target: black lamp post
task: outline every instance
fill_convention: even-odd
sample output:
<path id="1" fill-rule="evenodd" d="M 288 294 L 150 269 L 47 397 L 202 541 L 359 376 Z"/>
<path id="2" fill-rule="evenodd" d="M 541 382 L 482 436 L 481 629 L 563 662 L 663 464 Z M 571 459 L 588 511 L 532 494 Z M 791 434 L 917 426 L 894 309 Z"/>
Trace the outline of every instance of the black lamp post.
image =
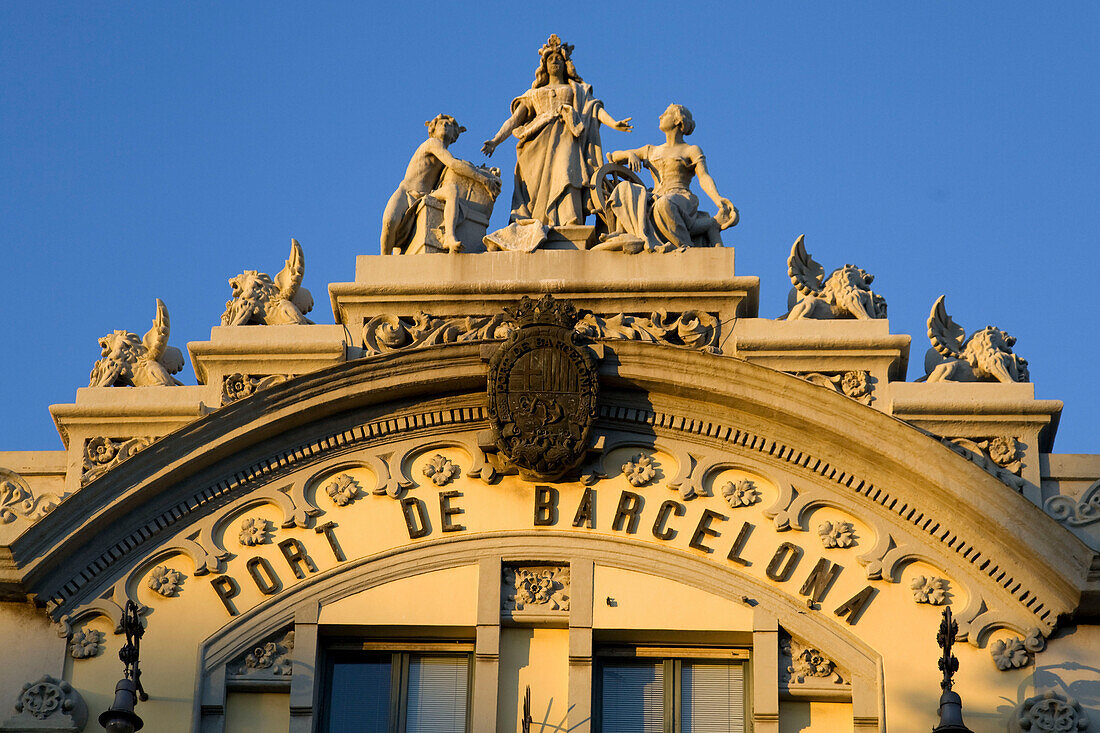
<path id="1" fill-rule="evenodd" d="M 937 665 L 944 675 L 941 684 L 942 693 L 939 704 L 940 723 L 933 729 L 933 733 L 972 733 L 962 720 L 962 702 L 960 696 L 952 690 L 953 684 L 952 676 L 958 669 L 958 659 L 950 652 L 959 627 L 952 616 L 950 607 L 945 607 L 937 638 L 937 643 L 943 651 Z"/>
<path id="2" fill-rule="evenodd" d="M 134 712 L 138 699 L 144 701 L 149 699 L 140 682 L 139 655 L 140 639 L 144 632 L 137 606 L 133 601 L 127 601 L 123 614 L 121 625 L 126 637 L 126 643 L 119 652 L 119 656 L 124 665 L 124 676 L 116 686 L 114 702 L 110 708 L 99 716 L 99 723 L 109 733 L 134 733 L 143 727 L 144 721 Z"/>

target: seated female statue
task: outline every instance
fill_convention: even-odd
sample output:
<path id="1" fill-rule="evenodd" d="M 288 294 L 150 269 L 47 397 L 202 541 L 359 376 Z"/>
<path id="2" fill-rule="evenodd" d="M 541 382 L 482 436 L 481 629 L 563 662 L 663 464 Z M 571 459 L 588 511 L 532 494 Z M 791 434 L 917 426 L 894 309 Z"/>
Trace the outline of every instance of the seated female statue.
<path id="1" fill-rule="evenodd" d="M 736 224 L 739 217 L 738 211 L 729 200 L 720 196 L 715 183 L 707 169 L 705 156 L 698 146 L 685 143 L 683 138 L 693 132 L 695 124 L 689 110 L 680 104 L 671 104 L 659 118 L 659 128 L 666 134 L 666 143 L 658 145 L 647 145 L 638 149 L 612 152 L 607 155 L 609 163 L 624 164 L 637 173 L 643 165 L 652 172 L 655 187 L 645 196 L 640 186 L 625 181 L 619 184 L 607 203 L 613 220 L 612 234 L 626 234 L 646 241 L 648 249 L 666 249 L 696 246 L 721 246 L 720 231 Z M 701 187 L 720 210 L 714 217 L 698 208 L 698 198 L 689 190 L 693 177 L 698 178 Z"/>

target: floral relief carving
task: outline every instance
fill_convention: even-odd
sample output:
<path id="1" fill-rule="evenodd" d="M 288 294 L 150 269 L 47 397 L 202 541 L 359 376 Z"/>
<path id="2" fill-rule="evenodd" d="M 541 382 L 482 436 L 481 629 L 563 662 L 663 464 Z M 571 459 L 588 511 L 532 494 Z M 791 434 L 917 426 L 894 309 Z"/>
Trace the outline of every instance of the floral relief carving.
<path id="1" fill-rule="evenodd" d="M 294 646 L 294 631 L 290 630 L 254 647 L 239 658 L 236 663 L 229 665 L 228 672 L 234 676 L 263 676 L 279 678 L 292 675 L 292 654 Z"/>
<path id="2" fill-rule="evenodd" d="M 505 567 L 503 573 L 503 610 L 508 611 L 569 611 L 569 568 L 561 566 L 534 566 L 532 567 Z"/>
<path id="3" fill-rule="evenodd" d="M 849 522 L 843 521 L 827 521 L 818 526 L 818 533 L 825 548 L 848 548 L 857 544 L 853 525 Z"/>
<path id="4" fill-rule="evenodd" d="M 455 463 L 441 454 L 435 454 L 423 468 L 423 475 L 431 479 L 436 486 L 444 486 L 459 475 L 460 469 Z"/>
<path id="5" fill-rule="evenodd" d="M 17 697 L 14 707 L 15 715 L 2 725 L 3 730 L 83 730 L 87 721 L 87 708 L 82 696 L 67 682 L 48 675 L 44 675 L 38 680 L 24 684 Z"/>
<path id="6" fill-rule="evenodd" d="M 1028 698 L 1014 710 L 1011 723 L 1013 731 L 1036 733 L 1070 733 L 1089 730 L 1090 721 L 1087 715 L 1076 700 L 1059 694 L 1053 691 L 1048 691 L 1042 694 Z"/>
<path id="7" fill-rule="evenodd" d="M 154 437 L 121 438 L 95 437 L 86 440 L 84 450 L 81 479 L 82 485 L 90 482 L 104 474 L 160 438 Z"/>
<path id="8" fill-rule="evenodd" d="M 0 469 L 0 523 L 6 524 L 16 521 L 20 516 L 35 522 L 55 508 L 60 500 L 54 493 L 44 493 L 36 498 L 30 489 L 17 474 Z"/>
<path id="9" fill-rule="evenodd" d="M 913 592 L 913 598 L 916 603 L 926 603 L 932 605 L 943 605 L 947 600 L 948 580 L 941 578 L 921 575 L 914 578 L 911 583 L 910 587 Z"/>
<path id="10" fill-rule="evenodd" d="M 643 454 L 638 454 L 622 465 L 622 469 L 623 473 L 630 484 L 635 487 L 641 487 L 650 483 L 656 477 L 655 465 L 652 458 Z"/>
<path id="11" fill-rule="evenodd" d="M 1046 500 L 1044 508 L 1048 514 L 1060 522 L 1070 526 L 1084 526 L 1100 520 L 1100 480 L 1087 487 L 1078 500 L 1070 496 L 1061 495 L 1053 496 Z"/>
<path id="12" fill-rule="evenodd" d="M 249 517 L 242 519 L 238 538 L 241 545 L 246 546 L 254 546 L 265 543 L 269 540 L 267 534 L 268 528 L 268 524 L 267 520 L 257 517 Z"/>
<path id="13" fill-rule="evenodd" d="M 794 639 L 785 637 L 780 640 L 781 652 L 786 662 L 785 666 L 781 663 L 781 681 L 790 685 L 801 685 L 816 683 L 844 684 L 845 683 L 834 661 L 817 649 L 801 643 Z"/>
<path id="14" fill-rule="evenodd" d="M 178 595 L 184 577 L 182 573 L 166 566 L 157 566 L 151 573 L 147 581 L 148 587 L 159 594 L 165 597 L 173 597 Z"/>
<path id="15" fill-rule="evenodd" d="M 724 497 L 731 508 L 749 506 L 761 500 L 761 494 L 750 479 L 740 479 L 736 482 L 730 481 L 723 485 L 721 492 Z"/>
<path id="16" fill-rule="evenodd" d="M 292 375 L 275 374 L 271 375 L 251 375 L 239 373 L 224 375 L 221 402 L 225 405 L 251 396 L 257 392 L 287 381 Z"/>
<path id="17" fill-rule="evenodd" d="M 1025 667 L 1033 661 L 1035 654 L 1045 649 L 1046 641 L 1038 628 L 1031 628 L 1023 638 L 1014 637 L 1004 640 L 997 640 L 990 645 L 990 653 L 998 669 L 1002 671 Z"/>
<path id="18" fill-rule="evenodd" d="M 996 436 L 985 439 L 949 438 L 953 444 L 991 461 L 995 465 L 1015 475 L 1020 475 L 1023 465 L 1022 461 L 1023 455 L 1021 442 L 1012 436 Z"/>
<path id="19" fill-rule="evenodd" d="M 863 404 L 869 405 L 874 401 L 875 378 L 866 370 L 853 370 L 842 372 L 797 372 L 793 374 L 813 384 L 831 389 L 839 394 L 845 395 Z"/>
<path id="20" fill-rule="evenodd" d="M 443 318 L 420 312 L 412 316 L 382 315 L 370 319 L 363 327 L 364 352 L 368 356 L 441 344 L 488 340 L 505 340 L 517 328 L 502 314 L 490 316 L 463 316 Z M 595 340 L 629 340 L 649 342 L 719 353 L 720 320 L 709 312 L 691 310 L 672 314 L 662 310 L 645 316 L 622 313 L 602 315 L 588 314 L 575 324 L 575 331 L 582 337 Z"/>
<path id="21" fill-rule="evenodd" d="M 74 659 L 83 659 L 95 657 L 103 647 L 103 636 L 100 631 L 90 630 L 79 630 L 72 635 L 68 647 L 69 654 Z"/>
<path id="22" fill-rule="evenodd" d="M 323 488 L 325 492 L 337 506 L 345 506 L 354 501 L 358 496 L 360 487 L 356 479 L 349 474 L 344 473 L 338 475 Z"/>

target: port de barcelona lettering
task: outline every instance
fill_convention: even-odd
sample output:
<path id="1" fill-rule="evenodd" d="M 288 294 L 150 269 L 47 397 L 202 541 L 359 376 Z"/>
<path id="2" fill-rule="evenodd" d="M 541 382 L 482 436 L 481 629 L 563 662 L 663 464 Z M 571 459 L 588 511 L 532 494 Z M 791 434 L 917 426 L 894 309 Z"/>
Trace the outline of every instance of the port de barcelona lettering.
<path id="1" fill-rule="evenodd" d="M 671 499 L 657 504 L 630 490 L 619 491 L 609 527 L 597 527 L 597 489 L 585 488 L 576 506 L 563 506 L 559 489 L 539 484 L 532 488 L 532 526 L 583 530 L 598 529 L 631 536 L 648 534 L 662 543 L 685 538 L 689 548 L 730 566 L 747 567 L 752 563 L 743 556 L 752 539 L 755 524 L 730 522 L 729 516 L 705 507 L 696 521 L 686 523 L 687 505 Z M 330 521 L 314 527 L 320 543 L 311 551 L 299 539 L 291 538 L 276 543 L 282 561 L 256 555 L 246 560 L 244 573 L 217 575 L 209 583 L 230 616 L 240 614 L 235 602 L 244 584 L 253 584 L 265 597 L 279 594 L 287 584 L 319 572 L 319 566 L 310 552 L 330 552 L 337 565 L 347 561 L 338 536 L 338 524 Z M 845 568 L 822 557 L 807 571 L 802 562 L 804 551 L 798 544 L 787 541 L 777 544 L 763 571 L 767 578 L 778 584 L 790 584 L 812 608 L 824 606 L 828 593 Z M 456 490 L 440 491 L 435 499 L 407 496 L 399 501 L 409 539 L 416 540 L 431 536 L 437 526 L 440 533 L 464 532 L 462 493 Z M 878 592 L 869 585 L 833 608 L 834 614 L 850 625 L 856 624 Z M 606 490 L 598 499 L 605 501 Z"/>

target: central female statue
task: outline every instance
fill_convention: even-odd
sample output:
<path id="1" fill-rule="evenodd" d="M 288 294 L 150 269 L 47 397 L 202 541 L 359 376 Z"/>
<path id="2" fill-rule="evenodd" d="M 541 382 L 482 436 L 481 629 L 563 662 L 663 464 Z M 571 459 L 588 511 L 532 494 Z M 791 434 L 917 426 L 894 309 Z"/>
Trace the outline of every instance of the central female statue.
<path id="1" fill-rule="evenodd" d="M 593 97 L 592 87 L 582 81 L 570 59 L 573 46 L 552 35 L 540 50 L 540 63 L 532 88 L 511 102 L 512 114 L 492 139 L 484 143 L 483 152 L 490 157 L 498 145 L 510 134 L 518 138 L 511 221 L 535 219 L 549 226 L 583 224 L 585 220 L 584 194 L 593 174 L 600 166 L 603 158 L 599 129 L 601 123 L 622 131 L 631 131 L 630 117 L 617 122 L 606 112 L 601 101 Z"/>

